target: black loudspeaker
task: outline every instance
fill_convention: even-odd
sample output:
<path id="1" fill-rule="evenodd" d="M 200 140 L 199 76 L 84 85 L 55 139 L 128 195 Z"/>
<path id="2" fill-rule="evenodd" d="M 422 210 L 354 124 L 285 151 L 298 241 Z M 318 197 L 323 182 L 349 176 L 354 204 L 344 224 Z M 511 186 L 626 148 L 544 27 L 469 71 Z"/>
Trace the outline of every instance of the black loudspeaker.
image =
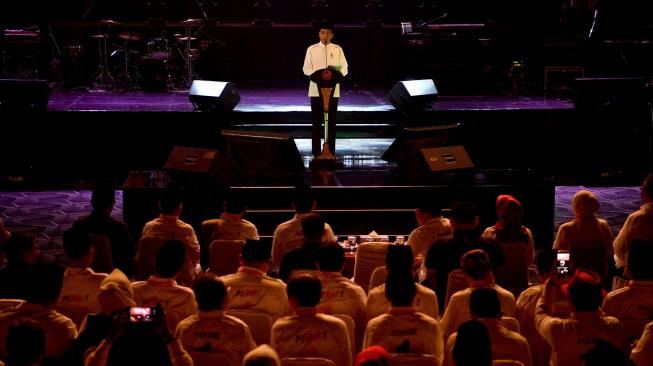
<path id="1" fill-rule="evenodd" d="M 448 124 L 450 125 L 404 128 L 402 131 L 381 157 L 384 160 L 396 164 L 394 171 L 397 178 L 402 181 L 416 183 L 420 183 L 427 179 L 431 172 L 427 163 L 428 157 L 421 151 L 424 149 L 445 147 L 458 144 L 458 138 L 457 133 L 461 130 L 462 124 Z"/>
<path id="2" fill-rule="evenodd" d="M 395 109 L 403 111 L 421 109 L 427 109 L 431 108 L 432 103 L 437 99 L 438 93 L 433 80 L 431 79 L 425 79 L 421 80 L 399 81 L 391 90 L 388 97 Z"/>
<path id="3" fill-rule="evenodd" d="M 240 96 L 234 87 L 233 83 L 220 81 L 194 80 L 189 91 L 189 100 L 196 109 L 204 111 L 229 112 L 233 110 L 240 101 Z"/>
<path id="4" fill-rule="evenodd" d="M 46 80 L 10 79 L 0 79 L 0 111 L 17 110 L 22 110 L 43 111 L 47 110 L 49 91 L 48 85 Z"/>
<path id="5" fill-rule="evenodd" d="M 264 132 L 228 130 L 222 130 L 222 151 L 225 159 L 224 184 L 229 186 L 238 185 L 296 185 L 303 182 L 306 169 L 292 136 L 287 134 Z"/>
<path id="6" fill-rule="evenodd" d="M 640 111 L 647 106 L 647 96 L 646 89 L 648 80 L 646 78 L 634 77 L 629 78 L 579 78 L 575 79 L 574 90 L 574 104 L 577 109 L 588 110 L 588 109 L 601 110 L 601 112 L 609 111 L 630 112 L 634 108 Z"/>

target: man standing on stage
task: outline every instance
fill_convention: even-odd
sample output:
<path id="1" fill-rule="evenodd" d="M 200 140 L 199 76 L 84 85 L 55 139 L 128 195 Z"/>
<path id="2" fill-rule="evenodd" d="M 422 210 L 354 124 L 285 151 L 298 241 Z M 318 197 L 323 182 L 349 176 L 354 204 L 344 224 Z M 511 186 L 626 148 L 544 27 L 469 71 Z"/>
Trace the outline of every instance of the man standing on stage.
<path id="1" fill-rule="evenodd" d="M 324 69 L 329 69 L 338 71 L 345 77 L 348 73 L 348 65 L 343 51 L 341 47 L 330 42 L 334 35 L 332 26 L 328 24 L 320 24 L 319 35 L 320 42 L 308 47 L 305 58 L 303 68 L 304 75 L 310 76 L 316 71 Z M 320 143 L 322 124 L 324 120 L 323 103 L 316 83 L 310 80 L 309 91 L 309 95 L 311 98 L 311 107 L 313 118 L 312 141 L 312 152 L 314 156 L 319 155 L 321 150 Z M 332 97 L 330 99 L 328 117 L 328 136 L 325 136 L 325 142 L 329 144 L 332 153 L 335 153 L 335 127 L 336 123 L 335 116 L 340 93 L 340 85 L 336 84 Z M 322 77 L 325 79 L 330 77 L 330 72 L 326 72 Z"/>

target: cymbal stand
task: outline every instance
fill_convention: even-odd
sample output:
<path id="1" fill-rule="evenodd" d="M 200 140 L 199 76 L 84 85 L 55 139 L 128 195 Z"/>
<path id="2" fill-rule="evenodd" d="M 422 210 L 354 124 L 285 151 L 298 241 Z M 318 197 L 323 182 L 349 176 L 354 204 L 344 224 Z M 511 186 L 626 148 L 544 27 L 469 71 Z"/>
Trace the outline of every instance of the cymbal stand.
<path id="1" fill-rule="evenodd" d="M 193 40 L 191 29 L 192 25 L 185 25 L 185 32 L 186 36 L 185 45 L 185 49 L 182 56 L 186 65 L 184 80 L 187 87 L 190 87 L 195 77 L 193 59 L 194 57 L 192 49 L 192 38 Z"/>
<path id="2" fill-rule="evenodd" d="M 98 61 L 97 70 L 94 77 L 93 76 L 92 86 L 107 87 L 113 87 L 115 84 L 115 80 L 111 74 L 108 65 L 108 58 L 107 41 L 109 37 L 108 32 L 110 27 L 109 25 L 106 34 L 102 33 L 103 37 L 98 37 Z"/>

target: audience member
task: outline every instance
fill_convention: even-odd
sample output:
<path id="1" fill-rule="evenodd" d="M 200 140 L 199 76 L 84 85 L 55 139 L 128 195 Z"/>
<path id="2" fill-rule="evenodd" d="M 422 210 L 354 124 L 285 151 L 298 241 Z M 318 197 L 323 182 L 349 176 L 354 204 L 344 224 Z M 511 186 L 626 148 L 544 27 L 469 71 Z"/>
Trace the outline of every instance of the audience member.
<path id="1" fill-rule="evenodd" d="M 410 233 L 407 243 L 411 246 L 415 263 L 425 270 L 423 262 L 428 250 L 433 243 L 450 239 L 453 233 L 449 219 L 443 217 L 440 203 L 431 198 L 420 201 L 415 211 L 415 217 L 418 225 L 419 226 Z"/>
<path id="2" fill-rule="evenodd" d="M 502 316 L 500 301 L 496 290 L 491 288 L 479 288 L 472 292 L 469 304 L 469 309 L 472 319 L 480 320 L 487 328 L 491 342 L 492 360 L 515 360 L 521 362 L 526 366 L 531 365 L 531 355 L 528 341 L 518 333 L 508 329 L 503 325 L 501 320 Z M 456 341 L 457 333 L 453 333 L 448 339 L 446 343 L 447 357 L 452 357 L 452 350 Z"/>
<path id="3" fill-rule="evenodd" d="M 92 193 L 91 200 L 92 210 L 91 214 L 78 220 L 73 224 L 73 228 L 87 232 L 93 235 L 106 235 L 111 247 L 112 260 L 115 268 L 119 268 L 125 274 L 130 275 L 132 263 L 135 253 L 135 246 L 129 230 L 124 222 L 114 219 L 111 214 L 115 204 L 115 192 L 112 186 L 107 184 L 98 184 L 94 189 Z"/>
<path id="4" fill-rule="evenodd" d="M 457 331 L 451 354 L 456 366 L 492 366 L 492 350 L 489 332 L 486 326 L 478 320 L 469 320 L 460 325 Z M 444 365 L 453 365 L 450 361 Z M 446 355 L 449 356 L 449 351 Z"/>
<path id="5" fill-rule="evenodd" d="M 280 280 L 272 278 L 266 275 L 270 262 L 270 245 L 259 241 L 247 240 L 243 248 L 237 273 L 221 277 L 228 290 L 228 301 L 226 309 L 245 309 L 258 311 L 270 315 L 273 321 L 283 316 L 290 314 L 291 310 L 287 301 L 286 284 Z"/>
<path id="6" fill-rule="evenodd" d="M 304 216 L 312 212 L 316 208 L 316 204 L 309 187 L 298 187 L 295 191 L 292 206 L 295 211 L 295 215 L 292 219 L 281 224 L 275 229 L 272 246 L 272 263 L 275 267 L 279 267 L 285 253 L 294 248 L 301 246 L 307 239 L 302 229 L 301 221 Z M 321 237 L 322 242 L 338 241 L 328 223 L 325 223 L 323 233 Z"/>
<path id="7" fill-rule="evenodd" d="M 159 217 L 146 223 L 143 229 L 142 237 L 154 237 L 163 238 L 169 240 L 177 240 L 183 243 L 186 251 L 185 260 L 180 274 L 177 279 L 179 283 L 185 286 L 190 286 L 196 274 L 199 270 L 200 249 L 198 241 L 193 228 L 188 224 L 179 219 L 183 204 L 182 194 L 179 188 L 171 187 L 161 192 L 159 203 L 160 213 Z"/>
<path id="8" fill-rule="evenodd" d="M 58 297 L 62 286 L 64 268 L 48 263 L 36 265 L 29 273 L 27 280 L 27 289 L 25 303 L 0 311 L 0 339 L 7 339 L 8 329 L 15 319 L 27 318 L 38 322 L 43 328 L 46 340 L 44 358 L 56 364 L 61 361 L 77 335 L 76 325 L 68 318 L 53 309 L 54 304 Z M 8 355 L 5 343 L 0 341 L 0 356 Z"/>
<path id="9" fill-rule="evenodd" d="M 28 318 L 24 318 L 14 321 L 7 331 L 6 345 L 7 353 L 6 366 L 37 366 L 41 365 L 41 360 L 45 351 L 45 333 L 42 326 L 36 321 Z"/>
<path id="10" fill-rule="evenodd" d="M 636 366 L 640 366 L 653 365 L 653 322 L 649 322 L 646 326 L 643 333 L 641 337 L 634 347 L 631 352 L 631 360 Z"/>
<path id="11" fill-rule="evenodd" d="M 248 325 L 238 318 L 224 314 L 223 310 L 228 299 L 227 290 L 223 282 L 216 275 L 206 274 L 197 278 L 193 288 L 199 311 L 198 315 L 193 315 L 181 321 L 177 327 L 175 334 L 181 342 L 185 350 L 193 356 L 195 352 L 217 356 L 216 362 L 224 362 L 228 365 L 240 365 L 247 353 L 256 347 L 251 335 Z"/>
<path id="12" fill-rule="evenodd" d="M 580 356 L 595 344 L 597 340 L 602 339 L 607 341 L 619 348 L 624 347 L 623 330 L 622 326 L 616 318 L 603 315 L 599 309 L 603 296 L 600 276 L 592 271 L 578 268 L 567 284 L 561 284 L 557 278 L 557 273 L 553 271 L 538 302 L 535 317 L 536 326 L 540 334 L 550 345 L 552 350 L 551 359 L 551 366 L 568 366 L 581 365 Z M 551 315 L 552 305 L 560 292 L 568 296 L 572 309 L 571 316 L 567 319 L 557 318 Z"/>
<path id="13" fill-rule="evenodd" d="M 156 256 L 155 265 L 155 274 L 146 281 L 141 281 L 133 283 L 134 299 L 138 306 L 153 307 L 160 303 L 168 316 L 166 316 L 170 332 L 174 332 L 179 322 L 187 317 L 197 313 L 197 307 L 192 289 L 185 286 L 178 285 L 175 279 L 179 274 L 184 264 L 186 252 L 185 246 L 180 240 L 170 240 L 165 243 Z"/>
<path id="14" fill-rule="evenodd" d="M 534 241 L 532 233 L 530 229 L 523 225 L 523 208 L 521 203 L 517 199 L 510 195 L 498 195 L 496 202 L 496 209 L 498 220 L 494 225 L 485 229 L 481 237 L 491 239 L 502 244 L 515 244 L 527 246 L 527 256 L 529 263 L 534 259 Z"/>
<path id="15" fill-rule="evenodd" d="M 392 306 L 387 314 L 380 315 L 370 320 L 366 329 L 363 344 L 363 349 L 372 345 L 379 345 L 392 353 L 409 353 L 434 355 L 441 365 L 444 354 L 444 345 L 441 327 L 437 320 L 416 311 L 412 304 L 416 291 L 414 280 L 410 273 L 399 273 L 388 278 L 385 289 L 386 294 Z"/>
<path id="16" fill-rule="evenodd" d="M 537 274 L 538 284 L 530 287 L 523 291 L 519 296 L 516 302 L 515 318 L 518 320 L 520 327 L 520 332 L 528 341 L 530 346 L 533 364 L 535 366 L 549 366 L 551 350 L 549 345 L 538 332 L 535 326 L 535 311 L 537 303 L 544 289 L 544 284 L 550 276 L 556 253 L 555 251 L 549 248 L 544 248 L 536 253 Z"/>
<path id="17" fill-rule="evenodd" d="M 38 262 L 39 252 L 36 241 L 33 238 L 21 233 L 13 233 L 3 247 L 7 262 L 0 270 L 0 298 L 5 299 L 26 299 L 27 295 L 27 281 L 31 268 Z"/>
<path id="18" fill-rule="evenodd" d="M 630 214 L 627 218 L 620 231 L 614 241 L 614 256 L 617 270 L 624 270 L 625 268 L 627 255 L 633 240 L 638 239 L 649 241 L 653 241 L 653 173 L 649 173 L 646 177 L 641 187 L 641 198 L 643 203 L 639 210 Z"/>
<path id="19" fill-rule="evenodd" d="M 379 345 L 375 345 L 366 348 L 361 351 L 356 357 L 354 362 L 354 366 L 390 366 L 390 356 L 386 349 Z"/>
<path id="20" fill-rule="evenodd" d="M 455 332 L 460 325 L 471 318 L 469 310 L 470 298 L 475 290 L 481 288 L 493 288 L 498 294 L 500 305 L 500 309 L 503 315 L 510 317 L 514 316 L 515 308 L 515 300 L 513 295 L 508 291 L 495 284 L 493 280 L 492 269 L 489 257 L 482 249 L 476 249 L 465 253 L 460 260 L 460 264 L 468 280 L 469 287 L 452 295 L 443 315 L 441 324 L 446 339 Z"/>
<path id="21" fill-rule="evenodd" d="M 583 366 L 602 366 L 606 365 L 615 366 L 629 366 L 628 360 L 623 351 L 609 342 L 599 339 L 593 347 L 583 354 L 581 356 Z"/>
<path id="22" fill-rule="evenodd" d="M 79 328 L 86 314 L 98 312 L 100 308 L 97 296 L 101 282 L 107 277 L 107 274 L 101 273 L 95 273 L 90 267 L 94 257 L 94 252 L 92 238 L 89 233 L 77 229 L 71 228 L 64 233 L 63 239 L 64 251 L 68 260 L 68 265 L 64 273 L 63 283 L 60 295 L 55 305 L 55 309 L 73 320 Z"/>
<path id="23" fill-rule="evenodd" d="M 279 271 L 279 278 L 287 283 L 289 278 L 293 275 L 293 271 L 300 270 L 312 271 L 317 273 L 317 249 L 326 242 L 323 241 L 324 231 L 327 225 L 319 214 L 315 213 L 308 213 L 300 219 L 301 228 L 305 239 L 303 243 L 298 247 L 292 248 L 283 254 Z"/>
<path id="24" fill-rule="evenodd" d="M 388 277 L 392 276 L 396 273 L 412 273 L 413 253 L 409 247 L 402 245 L 392 245 L 388 247 L 386 255 L 386 269 Z M 416 294 L 413 304 L 416 310 L 435 319 L 439 319 L 440 315 L 437 298 L 434 291 L 426 287 L 416 283 Z M 387 313 L 391 306 L 385 294 L 386 283 L 385 283 L 370 290 L 368 294 L 366 312 L 368 320 L 382 314 Z"/>
<path id="25" fill-rule="evenodd" d="M 434 286 L 431 280 L 427 280 L 429 287 L 433 288 L 437 295 L 440 309 L 444 309 L 448 277 L 451 271 L 460 267 L 460 258 L 467 252 L 473 249 L 482 249 L 488 254 L 492 264 L 492 268 L 499 268 L 504 264 L 505 258 L 501 247 L 495 242 L 486 238 L 480 238 L 477 230 L 479 219 L 473 204 L 466 202 L 458 202 L 453 205 L 452 210 L 451 224 L 454 232 L 453 238 L 445 242 L 433 244 L 428 251 L 425 264 L 430 279 L 435 279 Z"/>
<path id="26" fill-rule="evenodd" d="M 339 366 L 344 366 L 352 364 L 352 355 L 349 336 L 345 323 L 341 320 L 332 316 L 318 313 L 317 306 L 320 301 L 321 285 L 318 279 L 309 275 L 300 275 L 290 279 L 287 288 L 289 302 L 294 313 L 293 315 L 281 318 L 274 323 L 271 334 L 271 346 L 276 349 L 280 357 L 319 357 L 329 359 Z"/>

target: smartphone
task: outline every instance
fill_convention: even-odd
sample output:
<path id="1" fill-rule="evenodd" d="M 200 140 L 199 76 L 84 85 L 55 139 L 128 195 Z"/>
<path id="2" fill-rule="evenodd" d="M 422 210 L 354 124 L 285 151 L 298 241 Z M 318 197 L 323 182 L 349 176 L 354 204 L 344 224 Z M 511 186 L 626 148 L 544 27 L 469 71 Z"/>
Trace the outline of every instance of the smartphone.
<path id="1" fill-rule="evenodd" d="M 157 312 L 157 308 L 147 307 L 131 307 L 129 315 L 130 322 L 135 323 L 146 323 L 153 322 L 156 316 Z"/>
<path id="2" fill-rule="evenodd" d="M 555 266 L 557 273 L 560 278 L 568 278 L 570 274 L 570 255 L 569 251 L 559 250 L 556 256 Z"/>

